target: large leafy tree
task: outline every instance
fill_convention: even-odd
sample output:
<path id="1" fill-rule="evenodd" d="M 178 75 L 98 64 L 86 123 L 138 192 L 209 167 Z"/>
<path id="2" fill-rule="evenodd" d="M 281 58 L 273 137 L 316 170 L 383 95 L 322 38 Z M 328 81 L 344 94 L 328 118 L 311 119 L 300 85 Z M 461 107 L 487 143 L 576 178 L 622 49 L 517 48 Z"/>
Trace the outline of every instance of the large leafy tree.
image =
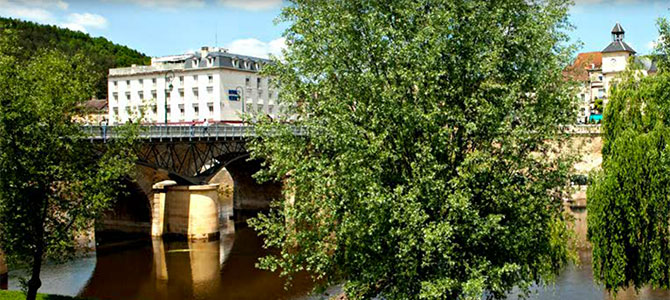
<path id="1" fill-rule="evenodd" d="M 260 120 L 257 137 L 251 146 L 255 158 L 264 159 L 266 167 L 258 177 L 284 181 L 284 197 L 276 202 L 274 209 L 250 222 L 264 236 L 266 246 L 279 248 L 279 253 L 261 259 L 260 267 L 288 274 L 306 270 L 322 285 L 342 282 L 350 299 L 369 298 L 380 295 L 385 299 L 464 299 L 503 298 L 516 285 L 523 289 L 551 278 L 572 256 L 568 244 L 569 233 L 562 212 L 562 192 L 571 161 L 559 152 L 562 143 L 558 126 L 574 121 L 575 102 L 560 74 L 570 58 L 565 42 L 567 3 L 553 0 L 509 0 L 441 1 L 419 0 L 377 1 L 293 1 L 283 11 L 280 20 L 289 23 L 285 36 L 288 47 L 282 59 L 264 69 L 280 85 L 280 104 L 290 115 L 280 120 Z M 293 134 L 302 127 L 306 134 Z"/>
<path id="2" fill-rule="evenodd" d="M 588 203 L 588 236 L 593 246 L 594 277 L 615 293 L 620 289 L 632 286 L 639 288 L 648 283 L 655 287 L 670 288 L 670 197 L 670 147 L 670 77 L 668 59 L 670 45 L 662 44 L 657 49 L 658 55 L 654 57 L 659 64 L 658 74 L 644 78 L 640 69 L 634 64 L 620 77 L 610 93 L 610 99 L 604 111 L 603 132 L 602 168 L 595 174 L 593 182 L 587 191 Z M 670 41 L 670 24 L 663 19 L 658 22 L 663 41 Z"/>
<path id="3" fill-rule="evenodd" d="M 133 156 L 124 150 L 129 148 L 135 133 L 133 128 L 127 128 L 127 137 L 108 144 L 102 149 L 90 143 L 82 133 L 80 126 L 72 121 L 80 103 L 91 95 L 96 78 L 90 74 L 90 64 L 83 55 L 68 56 L 56 51 L 45 50 L 29 60 L 16 60 L 14 53 L 22 51 L 15 42 L 15 36 L 5 33 L 0 39 L 0 245 L 11 261 L 30 265 L 30 279 L 27 284 L 27 299 L 34 299 L 41 284 L 39 277 L 42 263 L 47 258 L 62 259 L 73 253 L 76 237 L 91 226 L 92 222 L 110 203 L 117 191 L 118 183 L 132 168 Z"/>

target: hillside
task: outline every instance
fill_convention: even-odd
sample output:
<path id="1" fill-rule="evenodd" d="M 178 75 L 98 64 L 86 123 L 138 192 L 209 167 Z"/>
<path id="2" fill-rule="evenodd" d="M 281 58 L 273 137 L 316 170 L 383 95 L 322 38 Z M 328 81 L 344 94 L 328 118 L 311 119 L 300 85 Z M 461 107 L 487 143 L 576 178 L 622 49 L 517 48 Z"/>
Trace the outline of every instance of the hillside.
<path id="1" fill-rule="evenodd" d="M 133 64 L 150 64 L 150 58 L 142 53 L 124 46 L 118 45 L 102 37 L 92 37 L 84 33 L 49 25 L 43 25 L 32 22 L 0 17 L 0 35 L 5 34 L 7 30 L 18 35 L 18 40 L 23 51 L 16 54 L 19 59 L 28 59 L 42 49 L 56 49 L 70 55 L 78 52 L 82 53 L 94 63 L 95 67 L 92 71 L 92 76 L 97 76 L 96 93 L 97 97 L 103 99 L 107 97 L 107 73 L 109 68 L 129 66 Z"/>

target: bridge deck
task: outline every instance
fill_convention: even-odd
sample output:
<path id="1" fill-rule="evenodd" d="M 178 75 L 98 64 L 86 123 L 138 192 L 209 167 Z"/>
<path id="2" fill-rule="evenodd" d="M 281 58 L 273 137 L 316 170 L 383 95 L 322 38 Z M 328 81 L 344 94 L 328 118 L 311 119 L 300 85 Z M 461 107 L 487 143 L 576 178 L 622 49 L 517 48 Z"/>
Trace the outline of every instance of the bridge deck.
<path id="1" fill-rule="evenodd" d="M 193 140 L 239 139 L 255 136 L 253 125 L 234 125 L 214 124 L 209 126 L 197 125 L 142 125 L 139 135 L 139 139 L 152 141 Z M 93 141 L 102 141 L 110 139 L 118 138 L 121 134 L 118 126 L 101 126 L 97 125 L 91 126 L 82 126 L 85 135 Z M 297 135 L 303 135 L 305 131 L 301 128 L 295 127 L 293 132 Z"/>

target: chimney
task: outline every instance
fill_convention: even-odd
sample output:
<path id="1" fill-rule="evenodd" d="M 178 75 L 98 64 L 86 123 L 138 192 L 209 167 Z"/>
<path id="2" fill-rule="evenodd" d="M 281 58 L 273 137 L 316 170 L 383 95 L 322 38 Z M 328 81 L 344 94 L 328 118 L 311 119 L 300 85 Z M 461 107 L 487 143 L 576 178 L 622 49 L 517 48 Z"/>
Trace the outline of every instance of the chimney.
<path id="1" fill-rule="evenodd" d="M 201 47 L 201 57 L 204 58 L 208 55 L 209 51 L 209 47 L 208 46 L 205 46 Z"/>

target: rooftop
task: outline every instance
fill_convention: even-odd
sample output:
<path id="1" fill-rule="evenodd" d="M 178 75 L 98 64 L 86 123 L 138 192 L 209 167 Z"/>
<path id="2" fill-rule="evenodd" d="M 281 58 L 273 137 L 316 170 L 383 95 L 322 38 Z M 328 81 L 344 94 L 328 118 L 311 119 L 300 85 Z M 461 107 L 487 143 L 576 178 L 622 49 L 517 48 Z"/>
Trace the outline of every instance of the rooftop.
<path id="1" fill-rule="evenodd" d="M 201 50 L 194 53 L 189 53 L 152 58 L 152 64 L 149 66 L 138 66 L 134 65 L 130 67 L 110 69 L 109 76 L 125 76 L 129 75 L 161 72 L 170 71 L 181 71 L 204 68 L 225 68 L 251 72 L 258 72 L 263 65 L 271 61 L 266 59 L 237 54 L 229 53 L 227 49 L 210 47 L 202 47 Z"/>
<path id="2" fill-rule="evenodd" d="M 637 52 L 630 46 L 623 41 L 621 40 L 616 40 L 609 44 L 602 52 L 602 53 L 621 52 L 628 52 L 634 54 Z"/>

